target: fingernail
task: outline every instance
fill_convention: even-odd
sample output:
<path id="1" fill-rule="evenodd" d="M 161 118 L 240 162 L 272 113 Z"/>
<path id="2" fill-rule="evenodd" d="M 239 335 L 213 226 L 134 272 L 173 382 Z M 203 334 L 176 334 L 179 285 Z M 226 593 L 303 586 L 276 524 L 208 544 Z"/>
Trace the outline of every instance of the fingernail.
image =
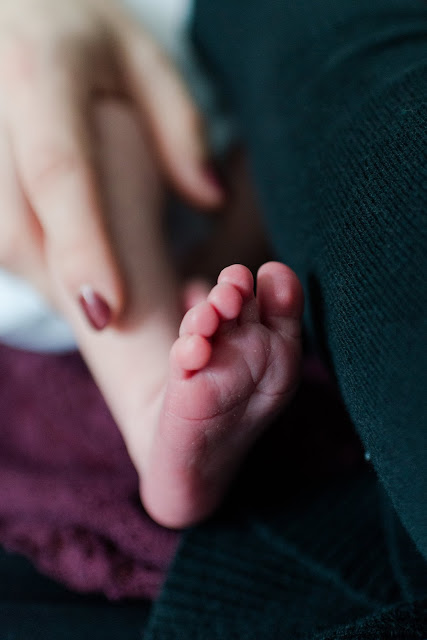
<path id="1" fill-rule="evenodd" d="M 228 189 L 225 179 L 220 169 L 211 162 L 204 166 L 204 175 L 208 182 L 217 190 L 221 191 L 222 195 L 223 194 L 227 193 Z"/>
<path id="2" fill-rule="evenodd" d="M 83 285 L 80 290 L 79 301 L 80 305 L 92 327 L 96 330 L 99 331 L 103 330 L 110 322 L 112 313 L 109 306 L 105 300 L 100 295 L 96 293 L 90 285 Z"/>

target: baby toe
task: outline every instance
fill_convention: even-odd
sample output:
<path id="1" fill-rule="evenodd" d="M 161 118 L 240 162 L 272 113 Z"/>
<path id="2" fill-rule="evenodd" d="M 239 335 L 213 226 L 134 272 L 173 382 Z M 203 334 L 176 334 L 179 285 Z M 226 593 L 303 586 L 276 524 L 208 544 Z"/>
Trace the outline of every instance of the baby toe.
<path id="1" fill-rule="evenodd" d="M 251 271 L 243 265 L 239 264 L 235 264 L 230 266 L 229 266 L 222 270 L 218 278 L 218 283 L 228 283 L 236 287 L 244 298 L 250 297 L 253 293 L 254 287 L 254 280 Z"/>
<path id="2" fill-rule="evenodd" d="M 199 335 L 184 335 L 175 342 L 171 350 L 170 358 L 171 372 L 175 375 L 179 375 L 186 372 L 198 371 L 207 365 L 211 356 L 212 348 L 209 342 L 203 337 Z"/>
<path id="3" fill-rule="evenodd" d="M 300 323 L 304 306 L 304 297 L 302 287 L 296 274 L 287 266 L 278 262 L 270 262 L 265 264 L 259 269 L 257 277 L 257 302 L 262 321 L 265 325 L 274 329 L 282 330 L 286 333 L 300 334 Z"/>
<path id="4" fill-rule="evenodd" d="M 215 310 L 209 302 L 205 301 L 199 303 L 187 312 L 184 317 L 180 326 L 179 335 L 182 336 L 188 334 L 198 334 L 204 337 L 211 337 L 217 330 L 219 323 L 219 317 Z"/>
<path id="5" fill-rule="evenodd" d="M 242 296 L 237 288 L 232 284 L 225 282 L 221 282 L 214 287 L 208 297 L 208 301 L 216 311 L 222 320 L 228 321 L 236 319 L 239 315 L 241 311 L 243 302 Z"/>

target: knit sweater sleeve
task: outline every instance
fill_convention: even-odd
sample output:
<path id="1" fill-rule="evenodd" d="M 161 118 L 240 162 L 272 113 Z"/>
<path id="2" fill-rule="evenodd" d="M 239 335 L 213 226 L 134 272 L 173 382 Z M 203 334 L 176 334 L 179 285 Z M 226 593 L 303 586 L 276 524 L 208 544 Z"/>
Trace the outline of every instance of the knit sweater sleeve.
<path id="1" fill-rule="evenodd" d="M 420 0 L 326 0 L 304 0 L 300 2 L 265 0 L 199 0 L 194 35 L 210 66 L 217 75 L 238 118 L 250 155 L 267 227 L 279 257 L 295 269 L 304 284 L 307 302 L 305 321 L 309 334 L 333 373 L 352 420 L 370 456 L 371 462 L 408 531 L 427 559 L 427 350 L 427 175 L 427 4 Z"/>

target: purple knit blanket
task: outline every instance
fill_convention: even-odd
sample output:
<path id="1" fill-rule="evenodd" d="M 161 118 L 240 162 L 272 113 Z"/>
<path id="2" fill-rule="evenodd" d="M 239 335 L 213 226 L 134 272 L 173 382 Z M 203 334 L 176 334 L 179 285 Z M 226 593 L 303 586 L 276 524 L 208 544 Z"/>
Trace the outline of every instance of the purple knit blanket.
<path id="1" fill-rule="evenodd" d="M 0 345 L 0 542 L 6 549 L 24 554 L 43 572 L 80 592 L 102 592 L 112 599 L 128 597 L 154 598 L 160 588 L 179 539 L 179 535 L 155 524 L 144 511 L 139 501 L 137 475 L 130 461 L 120 435 L 90 375 L 78 354 L 62 356 L 42 355 L 16 350 Z"/>
<path id="2" fill-rule="evenodd" d="M 156 598 L 179 541 L 179 535 L 155 524 L 144 511 L 139 500 L 137 475 L 131 463 L 118 430 L 81 358 L 77 353 L 64 356 L 40 355 L 17 350 L 0 345 L 0 544 L 7 549 L 27 556 L 40 571 L 80 592 L 102 592 L 112 599 L 127 598 Z M 307 360 L 302 388 L 286 417 L 286 429 L 280 428 L 268 457 L 269 465 L 283 466 L 283 452 L 289 451 L 289 444 L 280 440 L 294 432 L 303 442 L 298 448 L 306 453 L 299 463 L 305 474 L 313 474 L 316 478 L 351 468 L 361 460 L 362 452 L 352 433 L 343 429 L 346 419 L 333 386 L 317 360 Z"/>

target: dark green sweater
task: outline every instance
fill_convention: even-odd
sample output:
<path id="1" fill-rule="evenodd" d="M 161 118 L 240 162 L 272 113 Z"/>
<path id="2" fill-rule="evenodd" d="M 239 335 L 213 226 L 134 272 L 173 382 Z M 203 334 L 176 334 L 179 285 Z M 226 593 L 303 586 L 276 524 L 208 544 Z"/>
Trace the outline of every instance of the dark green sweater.
<path id="1" fill-rule="evenodd" d="M 307 294 L 306 327 L 334 376 L 351 419 L 371 457 L 372 469 L 345 479 L 339 475 L 322 486 L 300 489 L 297 463 L 271 509 L 253 503 L 187 535 L 151 623 L 147 639 L 280 639 L 284 640 L 427 638 L 426 565 L 413 544 L 427 558 L 427 75 L 427 3 L 417 0 L 198 0 L 195 29 L 197 44 L 224 89 L 224 99 L 239 122 L 265 213 L 265 221 L 279 257 L 289 263 L 301 277 Z M 301 461 L 301 451 L 291 449 L 291 455 Z M 258 467 L 260 479 L 267 467 Z"/>
<path id="2" fill-rule="evenodd" d="M 254 451 L 224 509 L 211 522 L 186 533 L 159 601 L 154 606 L 145 636 L 145 640 L 323 640 L 335 639 L 350 640 L 425 640 L 427 636 L 427 565 L 400 523 L 386 493 L 379 483 L 371 466 L 353 457 L 353 464 L 349 464 L 349 452 L 356 453 L 354 437 L 345 414 L 327 386 L 314 387 L 304 384 L 292 406 Z M 345 451 L 348 466 L 339 464 Z"/>
<path id="3" fill-rule="evenodd" d="M 69 638 L 74 619 L 78 638 L 93 637 L 159 640 L 410 640 L 427 638 L 427 531 L 426 508 L 427 485 L 426 346 L 427 273 L 426 226 L 427 200 L 427 2 L 415 0 L 198 0 L 195 33 L 201 50 L 224 88 L 224 98 L 237 117 L 249 152 L 266 219 L 278 255 L 296 269 L 305 286 L 308 302 L 306 323 L 310 336 L 331 368 L 352 421 L 373 464 L 322 476 L 313 456 L 311 475 L 305 461 L 315 432 L 273 450 L 281 456 L 261 462 L 257 456 L 228 505 L 212 522 L 186 533 L 161 597 L 153 608 L 144 633 L 146 608 L 142 606 L 139 619 L 134 606 L 109 609 L 108 617 L 98 605 L 88 602 L 83 617 L 80 605 L 18 605 L 16 610 L 0 605 L 0 623 L 4 638 Z M 328 414 L 320 409 L 315 426 L 321 433 L 328 424 Z M 327 443 L 333 448 L 341 437 L 339 429 Z M 317 460 L 327 457 L 327 448 L 318 447 Z M 295 432 L 305 434 L 306 425 L 298 421 Z M 283 419 L 283 430 L 289 429 L 289 415 Z"/>
<path id="4" fill-rule="evenodd" d="M 255 511 L 225 516 L 219 520 L 189 533 L 183 543 L 161 598 L 154 608 L 145 639 L 150 640 L 238 640 L 323 640 L 335 638 L 350 639 L 425 639 L 427 635 L 427 588 L 425 566 L 407 539 L 393 513 L 388 510 L 385 527 L 381 505 L 384 500 L 372 475 L 368 475 L 341 482 L 339 487 L 323 487 L 310 495 L 297 492 L 293 505 L 283 501 L 283 510 Z"/>
<path id="5" fill-rule="evenodd" d="M 307 297 L 306 326 L 334 374 L 348 410 L 376 470 L 399 515 L 421 552 L 427 557 L 427 71 L 427 2 L 420 0 L 199 0 L 195 28 L 196 39 L 206 60 L 224 88 L 224 98 L 236 116 L 249 151 L 266 219 L 278 256 L 295 269 L 303 281 Z"/>

